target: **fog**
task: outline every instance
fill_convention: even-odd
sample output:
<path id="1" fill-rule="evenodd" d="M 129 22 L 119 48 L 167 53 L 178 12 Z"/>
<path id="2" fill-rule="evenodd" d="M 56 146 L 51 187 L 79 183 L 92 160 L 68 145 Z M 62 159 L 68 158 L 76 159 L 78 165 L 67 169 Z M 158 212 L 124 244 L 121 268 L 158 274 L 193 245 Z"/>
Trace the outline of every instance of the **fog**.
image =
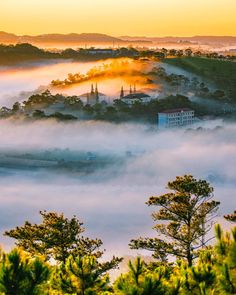
<path id="1" fill-rule="evenodd" d="M 96 65 L 98 66 L 103 64 L 105 61 L 91 62 L 73 62 L 69 60 L 64 60 L 59 62 L 55 60 L 48 62 L 49 61 L 41 62 L 24 63 L 12 66 L 5 66 L 0 67 L 0 104 L 8 107 L 18 100 L 23 100 L 30 96 L 32 92 L 36 91 L 40 86 L 44 86 L 47 88 L 50 83 L 53 79 L 64 79 L 68 73 L 74 73 L 78 72 L 85 73 L 90 69 Z M 85 90 L 85 89 L 78 89 L 78 91 L 74 91 L 73 94 L 81 94 L 80 90 L 81 91 Z M 86 87 L 86 91 L 88 91 L 88 85 Z M 67 94 L 70 94 L 69 90 Z"/>
<path id="2" fill-rule="evenodd" d="M 205 129 L 197 131 L 176 130 L 160 132 L 145 125 L 133 124 L 115 124 L 90 121 L 65 124 L 52 121 L 28 123 L 5 120 L 0 123 L 1 153 L 1 158 L 7 153 L 31 153 L 48 150 L 56 153 L 55 149 L 59 150 L 64 156 L 73 158 L 76 153 L 91 152 L 110 159 L 111 164 L 100 169 L 94 163 L 94 169 L 87 174 L 82 174 L 76 171 L 64 170 L 22 168 L 21 166 L 1 166 L 0 173 L 1 196 L 0 221 L 0 228 L 1 232 L 23 223 L 26 219 L 35 222 L 39 221 L 38 211 L 43 209 L 63 212 L 68 216 L 77 215 L 85 224 L 87 236 L 102 238 L 108 256 L 114 253 L 120 255 L 137 253 L 128 249 L 130 239 L 140 236 L 147 236 L 155 234 L 151 228 L 153 224 L 150 215 L 154 208 L 148 208 L 145 204 L 149 196 L 165 192 L 166 183 L 177 176 L 190 173 L 197 177 L 209 180 L 215 189 L 215 199 L 222 201 L 219 217 L 234 210 L 236 206 L 236 199 L 234 195 L 236 187 L 236 125 L 227 125 L 219 121 L 205 122 Z M 6 248 L 12 246 L 13 240 L 3 237 L 2 241 Z M 220 124 L 223 128 L 214 128 Z"/>
<path id="3" fill-rule="evenodd" d="M 137 89 L 146 87 L 146 79 L 137 75 L 134 75 L 132 70 L 147 70 L 147 68 L 151 69 L 151 67 L 144 64 L 142 65 L 139 63 L 127 58 L 102 60 L 94 62 L 74 62 L 70 60 L 64 60 L 60 61 L 56 60 L 37 62 L 29 62 L 11 66 L 0 66 L 0 106 L 5 106 L 10 107 L 17 101 L 22 101 L 26 99 L 35 92 L 41 92 L 48 88 L 50 89 L 53 94 L 60 93 L 67 95 L 80 95 L 89 92 L 91 87 L 91 83 L 98 83 L 99 92 L 112 97 L 119 97 L 121 86 L 128 91 L 131 84 L 136 84 Z M 114 63 L 115 66 L 120 61 L 130 61 L 131 65 L 129 68 L 124 69 L 125 75 L 114 75 L 114 77 L 105 75 L 102 77 L 89 79 L 85 82 L 62 88 L 50 88 L 51 81 L 57 79 L 64 80 L 69 73 L 75 74 L 76 73 L 86 74 L 89 70 L 98 68 L 105 64 L 108 65 Z M 156 88 L 152 85 L 149 85 L 149 89 Z M 113 67 L 112 70 L 116 71 Z"/>

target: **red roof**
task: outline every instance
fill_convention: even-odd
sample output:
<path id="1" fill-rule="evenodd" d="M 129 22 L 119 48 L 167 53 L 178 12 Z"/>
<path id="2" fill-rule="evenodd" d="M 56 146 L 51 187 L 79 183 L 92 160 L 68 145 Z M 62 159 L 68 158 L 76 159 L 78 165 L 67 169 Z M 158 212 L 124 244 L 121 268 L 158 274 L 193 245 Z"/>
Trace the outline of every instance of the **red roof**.
<path id="1" fill-rule="evenodd" d="M 158 113 L 177 113 L 189 111 L 194 111 L 192 109 L 188 108 L 180 108 L 176 109 L 173 109 L 165 110 Z"/>

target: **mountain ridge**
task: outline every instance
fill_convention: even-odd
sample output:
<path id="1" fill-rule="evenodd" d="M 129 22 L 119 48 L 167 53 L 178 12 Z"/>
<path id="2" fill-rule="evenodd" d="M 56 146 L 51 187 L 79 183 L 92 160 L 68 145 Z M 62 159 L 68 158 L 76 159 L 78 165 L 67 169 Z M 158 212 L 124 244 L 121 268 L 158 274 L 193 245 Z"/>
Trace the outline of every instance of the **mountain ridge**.
<path id="1" fill-rule="evenodd" d="M 20 36 L 15 34 L 9 33 L 2 31 L 0 31 L 0 42 L 3 43 L 20 43 L 18 42 L 24 43 L 22 42 L 29 43 L 38 43 L 42 42 L 49 43 L 54 43 L 58 42 L 63 43 L 82 43 L 86 42 L 90 43 L 97 42 L 105 43 L 120 42 L 124 42 L 121 39 L 104 34 L 94 33 L 83 33 L 79 34 L 75 33 L 65 34 L 61 34 L 57 33 L 53 34 L 43 34 L 34 36 L 26 35 L 22 35 Z"/>
<path id="2" fill-rule="evenodd" d="M 204 36 L 180 37 L 171 36 L 159 37 L 133 36 L 126 36 L 114 37 L 106 34 L 96 33 L 76 33 L 62 34 L 58 33 L 35 35 L 36 36 L 26 35 L 18 35 L 11 33 L 0 31 L 0 43 L 6 43 L 10 44 L 21 43 L 36 43 L 34 44 L 43 43 L 81 43 L 116 43 L 137 43 L 141 42 L 145 43 L 166 42 L 185 42 L 216 43 L 222 42 L 231 43 L 236 43 L 236 36 Z"/>

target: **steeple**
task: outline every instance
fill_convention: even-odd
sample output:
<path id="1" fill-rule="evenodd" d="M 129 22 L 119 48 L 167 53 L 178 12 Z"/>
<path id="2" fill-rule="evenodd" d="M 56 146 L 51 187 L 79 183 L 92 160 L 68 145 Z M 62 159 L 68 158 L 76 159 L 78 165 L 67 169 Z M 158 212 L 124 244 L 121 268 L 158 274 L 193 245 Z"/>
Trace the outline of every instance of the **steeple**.
<path id="1" fill-rule="evenodd" d="M 91 88 L 91 94 L 94 94 L 94 87 L 92 83 Z"/>
<path id="2" fill-rule="evenodd" d="M 123 98 L 124 96 L 124 91 L 123 86 L 121 87 L 120 98 Z"/>
<path id="3" fill-rule="evenodd" d="M 130 84 L 130 94 L 132 94 L 133 90 L 132 92 L 132 88 Z"/>
<path id="4" fill-rule="evenodd" d="M 95 91 L 95 95 L 96 103 L 100 102 L 99 101 L 99 95 L 97 83 L 96 84 Z"/>
<path id="5" fill-rule="evenodd" d="M 134 93 L 136 93 L 136 85 L 134 83 Z"/>

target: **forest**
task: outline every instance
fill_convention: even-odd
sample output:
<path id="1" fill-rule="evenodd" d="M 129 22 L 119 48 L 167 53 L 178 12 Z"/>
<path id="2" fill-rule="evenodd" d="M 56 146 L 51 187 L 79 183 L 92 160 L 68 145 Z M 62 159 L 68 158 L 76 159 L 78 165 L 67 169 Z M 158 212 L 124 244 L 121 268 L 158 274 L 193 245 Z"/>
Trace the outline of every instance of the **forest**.
<path id="1" fill-rule="evenodd" d="M 224 115 L 212 109 L 210 113 L 205 107 L 191 101 L 186 96 L 180 95 L 171 95 L 159 100 L 156 99 L 144 104 L 137 102 L 130 106 L 118 99 L 115 100 L 111 106 L 105 102 L 99 102 L 94 105 L 90 105 L 82 102 L 80 98 L 76 96 L 64 96 L 60 94 L 52 95 L 48 90 L 40 94 L 33 95 L 27 100 L 22 103 L 16 102 L 11 109 L 2 108 L 0 112 L 0 118 L 11 118 L 29 120 L 55 119 L 59 121 L 82 120 L 91 120 L 108 121 L 117 123 L 122 122 L 142 122 L 156 124 L 157 117 L 157 113 L 166 109 L 175 108 L 190 108 L 195 110 L 196 114 L 200 116 L 209 114 L 212 115 Z M 51 113 L 48 112 L 51 106 Z M 57 105 L 60 106 L 57 110 Z M 61 107 L 63 104 L 63 110 Z"/>
<path id="2" fill-rule="evenodd" d="M 236 87 L 236 63 L 234 62 L 227 61 L 224 59 L 222 60 L 218 58 L 211 59 L 204 57 L 194 56 L 185 57 L 165 59 L 165 62 L 171 65 L 177 66 L 184 69 L 189 71 L 216 83 L 220 88 L 225 90 L 229 95 L 232 101 L 235 101 Z"/>
<path id="3" fill-rule="evenodd" d="M 68 48 L 63 50 L 51 51 L 39 48 L 31 44 L 27 43 L 21 43 L 14 45 L 8 45 L 0 44 L 0 64 L 6 65 L 28 61 L 35 61 L 55 59 L 69 59 L 85 61 L 97 60 L 102 59 L 118 57 L 133 57 L 138 54 L 136 49 L 130 48 L 120 48 L 119 50 L 109 51 L 106 54 L 102 53 L 90 54 L 89 50 L 82 48 L 76 49 Z"/>
<path id="4" fill-rule="evenodd" d="M 8 253 L 1 251 L 0 260 L 0 294 L 18 295 L 31 294 L 79 294 L 83 295 L 102 294 L 132 295 L 187 294 L 236 294 L 236 228 L 233 224 L 236 220 L 236 212 L 223 216 L 230 226 L 228 231 L 222 229 L 221 225 L 217 223 L 218 211 L 221 203 L 214 199 L 214 188 L 205 179 L 197 179 L 190 175 L 178 176 L 167 184 L 168 192 L 162 195 L 150 197 L 146 204 L 155 207 L 152 217 L 154 224 L 155 237 L 148 238 L 142 237 L 131 240 L 129 245 L 131 249 L 144 249 L 152 254 L 152 260 L 148 263 L 141 256 L 137 256 L 135 260 L 128 262 L 127 270 L 115 278 L 111 278 L 110 271 L 118 268 L 123 258 L 114 256 L 108 261 L 104 261 L 103 256 L 104 252 L 102 240 L 95 238 L 89 238 L 84 235 L 85 229 L 83 223 L 75 216 L 68 218 L 62 213 L 39 211 L 43 222 L 36 224 L 26 221 L 24 225 L 6 231 L 5 235 L 16 240 L 16 247 Z"/>

